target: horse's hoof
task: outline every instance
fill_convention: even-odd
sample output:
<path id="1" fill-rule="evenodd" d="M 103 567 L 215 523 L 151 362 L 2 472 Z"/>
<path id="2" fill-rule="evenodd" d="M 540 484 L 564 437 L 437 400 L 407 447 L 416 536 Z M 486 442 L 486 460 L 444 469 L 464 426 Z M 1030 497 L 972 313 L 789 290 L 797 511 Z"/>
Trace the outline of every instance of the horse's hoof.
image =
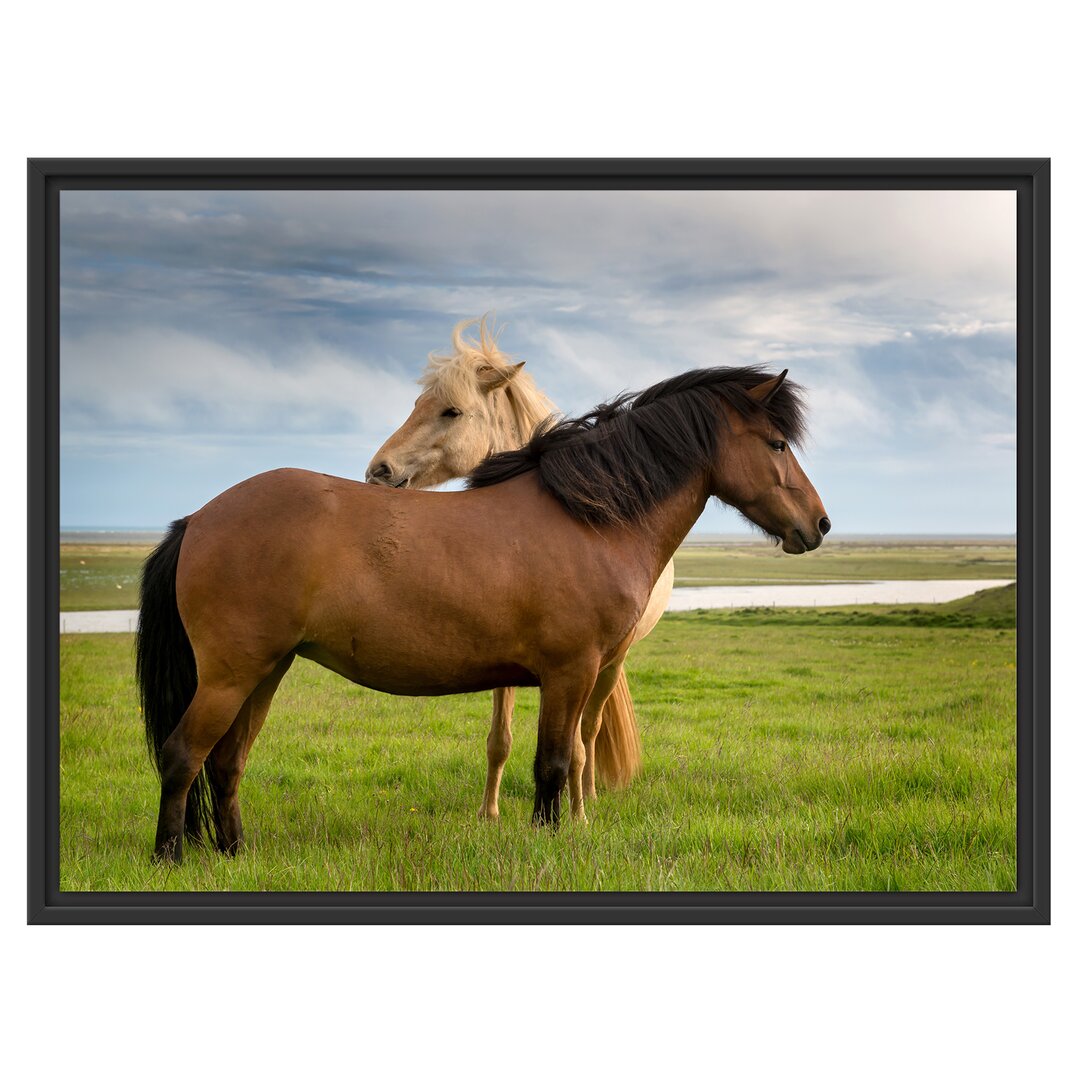
<path id="1" fill-rule="evenodd" d="M 160 865 L 180 865 L 182 862 L 182 848 L 174 839 L 167 842 L 156 849 L 152 856 L 152 863 Z"/>
<path id="2" fill-rule="evenodd" d="M 482 807 L 479 811 L 477 816 L 479 821 L 489 821 L 494 822 L 499 820 L 499 813 L 497 809 L 490 813 L 486 807 Z"/>

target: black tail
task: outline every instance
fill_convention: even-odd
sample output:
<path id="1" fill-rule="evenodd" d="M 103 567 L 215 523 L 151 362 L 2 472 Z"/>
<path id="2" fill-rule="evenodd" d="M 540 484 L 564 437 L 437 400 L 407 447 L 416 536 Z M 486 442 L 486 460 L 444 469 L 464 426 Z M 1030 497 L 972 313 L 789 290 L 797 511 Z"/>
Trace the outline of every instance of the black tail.
<path id="1" fill-rule="evenodd" d="M 165 538 L 145 561 L 140 590 L 140 611 L 136 641 L 136 671 L 148 749 L 160 776 L 162 768 L 162 747 L 178 724 L 196 691 L 197 675 L 194 653 L 179 614 L 176 597 L 176 570 L 188 520 L 184 518 L 172 523 Z M 184 834 L 197 842 L 205 835 L 212 838 L 216 835 L 216 793 L 204 767 L 188 791 Z"/>

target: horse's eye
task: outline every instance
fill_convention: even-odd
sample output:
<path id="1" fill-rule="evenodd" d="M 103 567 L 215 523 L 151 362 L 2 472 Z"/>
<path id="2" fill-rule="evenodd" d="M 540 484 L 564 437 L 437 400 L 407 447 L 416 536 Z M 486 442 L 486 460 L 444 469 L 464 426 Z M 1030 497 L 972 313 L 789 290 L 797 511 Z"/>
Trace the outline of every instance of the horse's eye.
<path id="1" fill-rule="evenodd" d="M 778 452 L 782 452 L 786 449 L 786 445 L 784 441 L 780 440 L 772 441 L 770 443 L 771 448 Z"/>
<path id="2" fill-rule="evenodd" d="M 449 407 L 442 412 L 441 416 L 445 418 L 455 418 L 461 415 L 461 410 L 453 407 Z"/>

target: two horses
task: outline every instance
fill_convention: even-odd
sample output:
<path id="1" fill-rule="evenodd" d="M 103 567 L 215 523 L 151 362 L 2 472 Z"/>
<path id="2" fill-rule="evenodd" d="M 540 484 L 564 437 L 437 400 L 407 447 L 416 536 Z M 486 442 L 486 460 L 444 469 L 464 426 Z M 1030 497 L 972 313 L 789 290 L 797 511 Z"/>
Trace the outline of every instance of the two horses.
<path id="1" fill-rule="evenodd" d="M 453 353 L 445 356 L 432 355 L 420 382 L 423 388 L 409 416 L 376 453 L 367 469 L 366 481 L 396 488 L 425 488 L 465 476 L 492 454 L 518 449 L 550 420 L 555 408 L 519 362 L 513 365 L 499 347 L 485 320 L 480 319 L 477 339 L 466 338 L 464 331 L 477 320 L 458 323 L 452 334 Z M 595 798 L 595 772 L 611 787 L 622 787 L 632 779 L 640 766 L 640 742 L 635 715 L 622 662 L 603 672 L 587 702 L 580 722 L 585 758 L 582 782 L 585 799 Z M 488 770 L 480 818 L 497 818 L 500 781 L 511 748 L 514 687 L 494 690 L 492 720 L 487 742 Z M 674 563 L 667 562 L 634 631 L 633 644 L 645 637 L 664 614 L 674 583 Z"/>
<path id="2" fill-rule="evenodd" d="M 536 757 L 533 821 L 557 825 L 567 782 L 572 816 L 583 817 L 584 748 L 578 721 L 597 684 L 621 664 L 663 569 L 712 495 L 735 507 L 794 554 L 817 548 L 830 526 L 820 499 L 789 448 L 804 430 L 799 395 L 784 377 L 750 367 L 695 370 L 539 430 L 520 448 L 493 456 L 470 474 L 469 490 L 458 492 L 398 491 L 301 470 L 278 470 L 245 480 L 173 526 L 144 568 L 136 666 L 148 741 L 162 778 L 155 855 L 179 861 L 184 837 L 209 829 L 220 849 L 233 852 L 243 840 L 237 790 L 252 742 L 262 726 L 279 682 L 298 654 L 361 684 L 391 694 L 436 695 L 538 684 L 541 696 Z"/>

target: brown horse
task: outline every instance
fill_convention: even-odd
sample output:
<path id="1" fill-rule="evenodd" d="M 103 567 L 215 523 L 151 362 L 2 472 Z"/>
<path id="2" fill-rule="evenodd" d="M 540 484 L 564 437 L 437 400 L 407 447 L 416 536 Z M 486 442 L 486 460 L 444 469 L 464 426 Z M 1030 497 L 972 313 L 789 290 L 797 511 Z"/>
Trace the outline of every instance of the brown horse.
<path id="1" fill-rule="evenodd" d="M 799 396 L 783 379 L 752 368 L 714 368 L 686 373 L 536 434 L 524 448 L 490 458 L 470 477 L 471 491 L 457 492 L 396 491 L 301 470 L 278 470 L 243 481 L 173 526 L 144 569 L 136 665 L 148 738 L 162 780 L 155 855 L 179 860 L 184 836 L 212 826 L 219 848 L 233 852 L 243 840 L 237 792 L 246 759 L 281 679 L 297 654 L 313 660 L 360 684 L 393 694 L 434 695 L 538 684 L 541 694 L 535 772 L 534 822 L 558 825 L 561 791 L 568 779 L 572 814 L 583 817 L 580 715 L 600 675 L 621 662 L 658 576 L 712 495 L 735 507 L 794 554 L 817 548 L 830 526 L 819 498 L 788 447 L 803 431 Z"/>
<path id="2" fill-rule="evenodd" d="M 482 319 L 459 322 L 452 334 L 453 351 L 448 355 L 432 355 L 420 381 L 422 390 L 409 416 L 374 455 L 365 474 L 368 482 L 398 488 L 427 488 L 468 474 L 490 455 L 522 447 L 555 412 L 552 402 L 538 389 L 522 363 L 513 363 L 498 346 L 496 336 Z M 580 722 L 586 757 L 582 782 L 585 799 L 595 798 L 595 772 L 612 788 L 625 786 L 640 768 L 640 741 L 635 714 L 622 663 L 608 668 L 590 696 Z M 480 818 L 497 819 L 501 776 L 512 745 L 513 686 L 493 691 L 493 712 L 487 743 L 488 769 Z M 674 584 L 674 563 L 667 562 L 634 633 L 634 644 L 649 634 L 664 613 Z M 478 337 L 465 337 L 465 330 L 478 322 Z"/>

